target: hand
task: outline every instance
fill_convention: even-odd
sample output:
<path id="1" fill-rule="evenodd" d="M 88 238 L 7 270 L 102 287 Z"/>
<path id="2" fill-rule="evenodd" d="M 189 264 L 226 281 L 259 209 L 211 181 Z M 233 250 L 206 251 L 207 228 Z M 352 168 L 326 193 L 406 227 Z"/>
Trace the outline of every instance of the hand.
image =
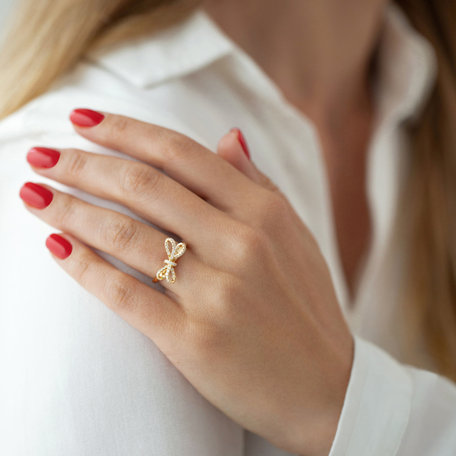
<path id="1" fill-rule="evenodd" d="M 90 247 L 105 251 L 147 275 L 155 274 L 167 256 L 163 245 L 167 235 L 149 225 L 112 210 L 95 206 L 44 184 L 40 196 L 33 195 L 24 206 L 32 213 L 60 230 L 72 248 L 70 256 L 53 256 L 58 264 L 80 284 L 133 326 L 149 337 L 203 396 L 236 422 L 289 452 L 310 455 L 328 454 L 335 434 L 352 366 L 353 340 L 340 310 L 326 263 L 314 238 L 279 189 L 244 156 L 235 129 L 222 138 L 216 154 L 187 137 L 172 130 L 126 117 L 105 112 L 95 117 L 98 123 L 72 113 L 75 131 L 91 141 L 142 160 L 137 161 L 72 149 L 61 149 L 57 164 L 49 168 L 32 167 L 38 174 L 126 206 L 141 217 L 166 231 L 174 233 L 187 243 L 187 251 L 177 260 L 175 284 L 161 280 L 162 289 L 151 287 L 119 270 L 96 254 Z M 21 197 L 26 198 L 32 194 L 29 188 L 21 187 Z"/>

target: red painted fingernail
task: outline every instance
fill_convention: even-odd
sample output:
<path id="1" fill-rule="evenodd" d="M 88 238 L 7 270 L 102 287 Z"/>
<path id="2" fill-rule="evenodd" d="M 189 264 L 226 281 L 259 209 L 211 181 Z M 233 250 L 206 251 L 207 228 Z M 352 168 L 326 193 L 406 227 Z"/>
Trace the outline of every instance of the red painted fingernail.
<path id="1" fill-rule="evenodd" d="M 53 198 L 53 193 L 46 188 L 40 185 L 30 182 L 26 182 L 21 188 L 19 194 L 22 199 L 28 204 L 36 208 L 41 209 L 47 207 L 51 202 Z"/>
<path id="2" fill-rule="evenodd" d="M 70 118 L 71 122 L 78 126 L 83 127 L 92 127 L 97 125 L 103 120 L 105 116 L 101 113 L 93 110 L 87 109 L 78 108 L 73 110 L 70 114 Z"/>
<path id="3" fill-rule="evenodd" d="M 236 131 L 238 139 L 239 142 L 244 152 L 249 160 L 250 160 L 250 155 L 248 146 L 244 136 L 239 128 L 233 128 L 232 130 Z"/>
<path id="4" fill-rule="evenodd" d="M 36 167 L 43 168 L 50 168 L 56 165 L 58 161 L 60 156 L 60 152 L 54 149 L 47 148 L 43 147 L 32 147 L 28 152 L 26 158 L 28 162 L 32 165 Z"/>
<path id="5" fill-rule="evenodd" d="M 71 254 L 72 250 L 72 244 L 67 240 L 61 236 L 57 234 L 50 234 L 46 240 L 46 246 L 53 254 L 61 259 L 65 259 Z"/>

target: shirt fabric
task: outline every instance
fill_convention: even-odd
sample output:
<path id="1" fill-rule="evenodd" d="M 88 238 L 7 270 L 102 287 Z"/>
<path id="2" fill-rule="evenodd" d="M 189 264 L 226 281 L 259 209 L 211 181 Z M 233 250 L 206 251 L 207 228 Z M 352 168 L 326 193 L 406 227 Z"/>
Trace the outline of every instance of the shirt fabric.
<path id="1" fill-rule="evenodd" d="M 355 356 L 347 392 L 330 456 L 456 455 L 456 384 L 432 372 L 432 362 L 421 346 L 417 352 L 426 370 L 402 363 L 398 335 L 401 329 L 397 299 L 406 242 L 394 242 L 393 229 L 394 212 L 411 152 L 401 122 L 419 113 L 435 80 L 436 60 L 431 44 L 413 28 L 399 7 L 391 3 L 385 9 L 375 93 L 377 120 L 368 151 L 367 196 L 373 219 L 373 238 L 358 285 L 355 302 L 350 304 L 338 252 L 329 191 L 318 134 L 311 120 L 287 101 L 278 87 L 253 60 L 226 35 L 201 8 L 180 23 L 160 33 L 125 42 L 108 49 L 89 52 L 76 67 L 53 84 L 52 88 L 0 122 L 0 208 L 3 215 L 0 224 L 0 359 L 3 371 L 0 380 L 0 454 L 15 456 L 147 455 L 174 456 L 277 456 L 289 454 L 238 425 L 204 399 L 149 339 L 134 329 L 73 280 L 55 263 L 43 242 L 54 229 L 24 209 L 17 192 L 25 181 L 42 182 L 102 207 L 111 208 L 156 227 L 120 205 L 35 174 L 24 159 L 31 146 L 75 147 L 98 153 L 136 159 L 95 144 L 75 134 L 67 115 L 77 106 L 119 113 L 180 131 L 214 151 L 220 137 L 235 125 L 246 135 L 254 164 L 278 185 L 315 236 L 328 263 L 341 307 L 355 337 Z M 94 250 L 120 269 L 152 286 L 151 279 L 106 253 Z"/>

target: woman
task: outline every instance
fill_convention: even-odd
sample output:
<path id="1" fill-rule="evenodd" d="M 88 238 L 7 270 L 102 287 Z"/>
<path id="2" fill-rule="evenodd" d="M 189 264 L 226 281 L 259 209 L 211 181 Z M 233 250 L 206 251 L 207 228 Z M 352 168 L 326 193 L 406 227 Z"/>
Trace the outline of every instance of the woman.
<path id="1" fill-rule="evenodd" d="M 193 455 L 372 455 L 452 454 L 456 451 L 455 310 L 451 209 L 453 198 L 454 41 L 450 20 L 455 8 L 443 2 L 400 2 L 400 7 L 385 0 L 338 2 L 280 2 L 236 2 L 59 1 L 26 3 L 1 56 L 10 64 L 1 65 L 2 115 L 0 134 L 4 162 L 0 181 L 4 218 L 1 225 L 2 334 L 2 454 Z M 48 237 L 49 224 L 62 232 Z M 43 254 L 43 238 L 52 255 Z M 25 205 L 17 205 L 18 188 Z M 166 239 L 180 237 L 179 246 Z"/>

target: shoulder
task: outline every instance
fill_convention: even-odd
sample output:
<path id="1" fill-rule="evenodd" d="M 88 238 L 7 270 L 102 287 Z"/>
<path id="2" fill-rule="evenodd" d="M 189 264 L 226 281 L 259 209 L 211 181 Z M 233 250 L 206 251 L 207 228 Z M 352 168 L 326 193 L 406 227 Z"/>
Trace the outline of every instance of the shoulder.
<path id="1" fill-rule="evenodd" d="M 159 33 L 124 42 L 110 48 L 88 52 L 73 69 L 59 78 L 47 92 L 36 98 L 0 122 L 0 151 L 6 145 L 25 138 L 55 137 L 72 135 L 73 131 L 68 119 L 69 112 L 76 107 L 84 107 L 118 113 L 171 128 L 193 137 L 199 136 L 189 121 L 198 112 L 204 115 L 201 100 L 210 95 L 210 88 L 206 85 L 209 79 L 221 77 L 214 64 L 229 54 L 233 45 L 202 11 L 196 10 L 182 22 Z M 205 80 L 206 90 L 201 90 L 201 80 Z M 204 138 L 196 138 L 199 142 L 204 142 Z"/>
<path id="2" fill-rule="evenodd" d="M 75 70 L 61 78 L 56 85 L 45 93 L 34 99 L 0 122 L 0 150 L 13 143 L 29 138 L 33 140 L 49 139 L 63 137 L 77 137 L 69 120 L 69 114 L 74 108 L 83 107 L 121 114 L 149 122 L 158 124 L 185 132 L 185 126 L 179 122 L 179 114 L 170 107 L 171 98 L 163 96 L 166 89 L 166 84 L 157 87 L 154 96 L 159 99 L 152 102 L 153 98 L 151 93 L 139 92 L 136 87 L 118 81 L 115 74 L 98 69 L 94 64 L 81 62 Z"/>

